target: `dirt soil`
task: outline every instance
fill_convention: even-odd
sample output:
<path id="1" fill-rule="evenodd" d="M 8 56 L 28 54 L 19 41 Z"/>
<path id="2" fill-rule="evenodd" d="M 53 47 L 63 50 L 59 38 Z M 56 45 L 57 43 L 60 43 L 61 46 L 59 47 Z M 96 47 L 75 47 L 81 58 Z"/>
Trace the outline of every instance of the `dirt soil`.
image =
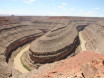
<path id="1" fill-rule="evenodd" d="M 82 34 L 81 33 L 83 32 L 79 32 L 79 37 L 81 42 L 81 46 L 80 44 L 82 51 L 86 51 L 86 42 L 83 38 Z"/>
<path id="2" fill-rule="evenodd" d="M 14 68 L 20 72 L 23 73 L 28 73 L 29 71 L 25 68 L 23 66 L 20 59 L 23 53 L 27 51 L 29 49 L 30 45 L 29 43 L 27 46 L 22 48 L 21 50 L 14 59 Z"/>

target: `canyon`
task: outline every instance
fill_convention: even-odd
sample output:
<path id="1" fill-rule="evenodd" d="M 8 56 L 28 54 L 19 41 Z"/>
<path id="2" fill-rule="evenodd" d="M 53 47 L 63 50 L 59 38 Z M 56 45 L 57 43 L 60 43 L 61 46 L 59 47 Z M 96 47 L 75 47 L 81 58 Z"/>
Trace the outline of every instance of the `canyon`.
<path id="1" fill-rule="evenodd" d="M 90 17 L 71 17 L 59 16 L 61 17 L 55 16 L 7 16 L 3 17 L 0 17 L 0 71 L 0 77 L 3 78 L 81 78 L 79 77 L 85 78 L 92 77 L 97 78 L 97 76 L 100 76 L 100 78 L 103 78 L 104 76 L 103 74 L 104 72 L 102 69 L 104 68 L 103 64 L 104 58 L 104 47 L 103 49 L 104 43 L 104 18 Z M 89 69 L 88 71 L 92 70 L 92 75 L 88 74 L 88 72 L 86 76 L 85 68 L 87 65 Z M 95 74 L 97 70 L 99 70 L 99 74 Z M 91 69 L 94 68 L 96 69 Z"/>

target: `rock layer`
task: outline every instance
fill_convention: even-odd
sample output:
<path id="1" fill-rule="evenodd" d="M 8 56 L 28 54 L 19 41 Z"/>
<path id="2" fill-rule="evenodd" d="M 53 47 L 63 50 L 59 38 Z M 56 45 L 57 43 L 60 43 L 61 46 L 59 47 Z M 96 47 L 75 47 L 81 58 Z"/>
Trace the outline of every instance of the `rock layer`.
<path id="1" fill-rule="evenodd" d="M 47 64 L 39 68 L 39 70 L 34 70 L 34 74 L 33 72 L 30 74 L 32 75 L 28 77 L 27 75 L 24 75 L 19 78 L 23 78 L 21 77 L 29 78 L 42 78 L 42 77 L 44 78 L 89 78 L 93 76 L 93 78 L 103 78 L 104 76 L 104 69 L 103 71 L 104 66 L 103 66 L 102 62 L 104 58 L 104 55 L 98 54 L 93 52 L 87 51 L 82 53 L 81 53 L 73 57 L 65 59 L 66 60 L 58 61 L 56 62 L 51 64 Z M 95 61 L 94 61 L 95 59 L 99 59 Z M 83 77 L 82 72 L 84 75 L 84 77 Z M 87 69 L 88 71 L 85 70 Z M 88 70 L 87 68 L 88 66 Z M 32 74 L 33 73 L 33 76 Z"/>
<path id="2" fill-rule="evenodd" d="M 12 65 L 8 65 L 11 61 L 12 60 L 8 60 L 10 55 L 14 55 L 13 50 L 14 50 L 20 46 L 32 41 L 33 40 L 47 32 L 48 35 L 43 35 L 50 38 L 58 35 L 58 33 L 62 33 L 61 30 L 63 30 L 69 22 L 70 21 L 74 23 L 74 25 L 77 29 L 78 30 L 74 32 L 82 31 L 82 35 L 86 41 L 86 46 L 87 50 L 91 50 L 95 52 L 102 53 L 103 53 L 104 49 L 103 50 L 104 33 L 103 35 L 104 22 L 103 24 L 104 18 L 99 18 L 79 17 L 45 17 L 35 16 L 37 17 L 29 16 L 30 17 L 26 16 L 11 16 L 9 17 L 0 17 L 0 69 L 2 69 L 0 75 L 1 76 L 5 78 L 13 76 L 13 77 L 16 78 L 17 78 L 17 74 L 20 74 L 16 72 L 15 71 L 14 73 L 15 69 L 13 69 Z M 62 52 L 57 52 L 64 49 L 69 48 L 67 45 L 67 47 L 63 47 L 59 48 L 56 47 L 58 51 L 56 51 L 52 52 L 48 51 L 50 53 L 51 56 L 48 56 L 46 57 L 54 57 L 60 59 L 59 57 L 64 58 L 62 57 L 67 54 L 67 50 L 66 53 Z M 34 56 L 36 57 L 43 58 L 47 56 L 45 56 L 44 55 L 48 55 L 47 52 L 47 51 L 42 53 L 40 52 L 38 55 Z M 36 69 L 33 68 L 33 69 L 28 76 L 32 74 L 37 72 Z M 31 62 L 34 64 L 34 61 L 33 61 L 29 59 L 27 60 Z M 74 30 L 73 26 L 71 29 L 69 29 L 72 33 L 72 29 L 74 31 Z M 41 40 L 45 43 L 44 41 L 48 41 L 46 39 L 45 40 Z M 58 59 L 52 59 L 51 61 L 55 60 L 56 61 Z M 28 53 L 28 51 L 26 55 L 30 55 Z M 42 57 L 40 55 L 40 53 L 43 55 Z M 8 61 L 8 63 L 5 63 L 5 61 Z M 37 62 L 41 60 L 36 60 Z M 9 70 L 6 72 L 7 68 Z M 74 45 L 70 45 L 68 46 L 73 46 Z M 13 57 L 10 58 L 13 60 Z M 69 64 L 64 64 L 67 65 L 71 65 Z M 72 38 L 73 40 L 74 42 L 74 38 Z M 37 50 L 36 53 L 35 51 L 34 51 L 36 55 Z M 78 49 L 77 51 L 80 52 Z M 49 61 L 46 62 L 50 62 L 50 59 Z M 57 28 L 54 28 L 55 26 Z M 66 36 L 62 37 L 65 38 L 65 37 Z M 77 52 L 76 51 L 72 51 L 75 52 Z M 61 56 L 57 57 L 59 55 Z M 10 68 L 11 66 L 12 68 L 12 69 Z M 26 78 L 25 75 L 24 78 Z M 53 27 L 53 30 L 50 29 L 52 29 Z M 76 39 L 78 38 L 77 36 Z M 58 42 L 57 40 L 56 43 Z M 64 40 L 63 43 L 65 42 Z M 40 45 L 43 46 L 45 45 Z M 51 55 L 52 54 L 53 52 L 53 55 Z M 41 70 L 40 72 L 42 73 Z M 52 72 L 55 73 L 57 72 Z M 58 77 L 60 74 L 59 72 L 59 74 Z M 47 45 L 49 45 L 48 43 Z M 54 48 L 53 50 L 55 50 Z M 61 55 L 59 54 L 63 54 Z M 60 61 L 62 61 L 61 59 Z M 29 63 L 28 61 L 27 63 Z M 14 76 L 12 75 L 16 75 Z M 75 47 L 77 44 L 74 47 Z M 69 54 L 69 51 L 68 52 Z M 29 57 L 30 59 L 30 56 Z"/>
<path id="3" fill-rule="evenodd" d="M 96 24 L 91 24 L 82 31 L 82 35 L 84 39 L 86 42 L 86 46 L 87 50 L 93 51 L 99 53 L 104 53 L 104 46 L 103 48 L 104 44 L 104 23 L 99 23 L 101 24 L 98 23 L 94 23 Z"/>
<path id="4" fill-rule="evenodd" d="M 75 24 L 69 24 L 60 28 L 57 28 L 57 27 L 52 30 L 51 31 L 47 33 L 43 36 L 32 42 L 29 50 L 30 52 L 29 54 L 30 58 L 33 62 L 34 63 L 45 63 L 57 61 L 63 58 L 74 50 L 78 45 L 79 39 L 78 41 L 79 37 L 78 39 L 78 34 L 74 25 Z"/>

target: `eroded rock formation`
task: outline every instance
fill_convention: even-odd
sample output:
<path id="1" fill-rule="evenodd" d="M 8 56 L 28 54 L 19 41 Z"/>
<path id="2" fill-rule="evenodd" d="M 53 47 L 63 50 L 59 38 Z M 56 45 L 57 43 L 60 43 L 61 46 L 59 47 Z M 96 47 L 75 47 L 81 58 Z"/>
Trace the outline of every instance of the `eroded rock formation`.
<path id="1" fill-rule="evenodd" d="M 94 76 L 92 77 L 95 78 L 103 78 L 104 76 L 104 69 L 103 71 L 104 67 L 103 63 L 102 63 L 104 59 L 104 55 L 98 54 L 94 52 L 86 51 L 87 52 L 83 52 L 78 54 L 77 55 L 70 58 L 65 59 L 60 61 L 56 61 L 56 62 L 50 64 L 46 64 L 42 66 L 37 70 L 34 69 L 34 70 L 27 74 L 22 75 L 18 78 L 43 78 L 41 77 L 45 78 L 43 77 L 48 78 L 69 78 L 67 77 L 72 78 L 85 78 Z M 87 66 L 88 68 L 88 69 L 86 68 Z M 87 70 L 89 71 L 86 71 Z"/>
<path id="2" fill-rule="evenodd" d="M 28 52 L 29 52 L 27 56 L 23 56 L 24 58 L 25 61 L 26 59 L 30 61 L 30 62 L 34 64 L 37 63 L 48 63 L 52 62 L 57 61 L 74 52 L 74 49 L 77 48 L 77 47 L 79 44 L 78 32 L 77 32 L 75 27 L 74 24 L 70 23 L 72 24 L 69 24 L 65 26 L 60 27 L 60 26 L 53 29 L 47 33 L 36 40 L 34 40 L 31 44 L 30 48 Z M 31 67 L 30 65 L 29 67 Z"/>
<path id="3" fill-rule="evenodd" d="M 93 51 L 99 53 L 104 53 L 104 46 L 103 48 L 104 44 L 104 23 L 94 23 L 96 24 L 91 24 L 85 28 L 82 32 L 82 35 L 84 39 L 86 42 L 86 46 L 87 50 Z"/>
<path id="4" fill-rule="evenodd" d="M 35 62 L 40 63 L 46 63 L 46 64 L 45 64 L 47 68 L 51 66 L 52 68 L 53 66 L 52 70 L 56 69 L 58 67 L 55 67 L 55 64 L 57 63 L 52 61 L 62 62 L 61 65 L 59 62 L 56 66 L 58 66 L 60 65 L 59 69 L 63 69 L 63 67 L 62 67 L 65 59 L 61 60 L 65 56 L 71 53 L 70 51 L 72 50 L 72 49 L 76 51 L 72 51 L 73 53 L 80 52 L 80 47 L 77 47 L 78 43 L 77 44 L 78 38 L 78 32 L 82 31 L 82 36 L 86 42 L 86 46 L 87 50 L 91 50 L 95 52 L 102 53 L 103 53 L 104 49 L 103 50 L 104 38 L 104 31 L 103 33 L 104 23 L 103 24 L 104 19 L 102 18 L 94 18 L 82 17 L 84 18 L 78 17 L 38 17 L 40 16 L 34 17 L 21 17 L 11 16 L 9 17 L 0 17 L 0 70 L 1 68 L 0 76 L 3 78 L 13 77 L 16 78 L 29 78 L 33 75 L 35 75 L 34 78 L 38 78 L 38 74 L 40 77 L 40 73 L 45 72 L 43 68 L 44 68 L 44 65 L 39 68 L 37 66 L 38 70 L 34 69 L 29 73 L 24 75 L 22 75 L 13 68 L 14 67 L 8 64 L 10 63 L 6 63 L 6 61 L 8 62 L 10 56 L 14 54 L 13 51 L 14 49 L 15 51 L 18 47 L 23 45 L 34 40 L 36 40 L 31 43 L 31 46 L 28 52 L 24 53 L 23 57 L 26 56 L 27 56 L 25 60 L 22 61 L 28 62 L 26 64 L 30 62 L 33 65 Z M 71 61 L 72 59 L 69 58 L 73 66 L 69 66 L 70 65 L 70 63 L 66 63 L 64 64 L 65 66 L 67 65 L 68 67 L 63 70 L 64 71 L 77 65 L 73 65 L 77 60 L 80 66 L 80 58 L 76 58 L 78 59 L 74 62 Z M 88 59 L 85 55 L 89 56 L 90 55 L 84 54 L 79 57 L 85 57 L 83 58 Z M 61 71 L 58 71 L 58 76 L 61 75 L 61 76 L 65 76 L 65 74 L 60 74 Z M 48 66 L 47 63 L 46 62 L 54 62 L 49 65 Z M 56 71 L 51 72 L 55 75 L 56 72 L 57 74 L 57 71 Z M 70 20 L 70 22 L 72 23 L 68 24 Z M 103 72 L 101 69 L 101 73 Z M 46 75 L 44 76 L 48 76 L 50 75 Z M 48 71 L 49 69 L 45 70 Z M 13 59 L 12 56 L 11 59 Z M 103 68 L 103 67 L 104 66 L 100 67 Z M 61 61 L 56 61 L 59 60 Z"/>

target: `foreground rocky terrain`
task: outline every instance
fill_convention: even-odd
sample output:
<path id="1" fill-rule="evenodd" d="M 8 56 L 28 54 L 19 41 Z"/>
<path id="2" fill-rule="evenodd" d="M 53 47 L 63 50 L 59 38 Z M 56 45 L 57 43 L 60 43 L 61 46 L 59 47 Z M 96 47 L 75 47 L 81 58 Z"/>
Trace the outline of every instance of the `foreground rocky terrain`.
<path id="1" fill-rule="evenodd" d="M 103 24 L 104 19 L 102 18 L 74 17 L 42 17 L 36 16 L 38 17 L 26 16 L 12 16 L 8 17 L 0 17 L 0 78 L 9 78 L 7 77 L 14 78 L 82 78 L 103 78 L 104 76 L 104 71 L 102 70 L 104 65 L 104 47 L 103 49 L 104 43 L 104 22 Z M 31 43 L 30 45 L 34 47 L 30 47 L 28 51 L 25 51 L 30 53 L 31 50 L 34 51 L 35 55 L 31 54 L 32 58 L 35 57 L 33 60 L 36 62 L 32 62 L 32 65 L 29 67 L 33 66 L 30 72 L 28 73 L 22 73 L 16 69 L 15 70 L 14 63 L 14 59 L 19 52 L 21 52 L 22 47 L 29 43 Z M 23 64 L 24 68 L 29 68 L 27 67 L 26 66 L 28 62 L 29 65 L 29 62 L 25 60 L 29 57 L 25 56 L 29 53 L 25 53 L 20 57 L 24 57 L 23 58 L 22 62 L 26 64 L 26 65 Z M 60 51 L 62 50 L 59 49 L 62 49 L 65 48 L 65 52 Z M 68 31 L 70 31 L 68 34 L 62 33 Z M 73 47 L 68 47 L 68 45 L 73 45 Z M 51 58 L 52 61 L 48 60 L 47 61 L 47 56 L 49 60 Z M 64 26 L 68 25 L 70 27 L 69 28 Z M 83 45 L 85 45 L 85 49 L 83 49 Z M 66 52 L 68 53 L 66 57 L 65 53 Z M 72 51 L 67 50 L 68 49 L 72 49 Z M 49 41 L 47 39 L 50 37 Z M 55 48 L 50 48 L 53 46 Z M 84 38 L 79 38 L 79 37 L 83 37 Z M 40 64 L 40 63 L 44 63 L 45 64 Z M 54 36 L 56 36 L 55 38 L 54 40 Z M 56 37 L 60 36 L 60 38 Z M 74 38 L 78 38 L 77 40 Z M 72 44 L 70 43 L 74 43 L 74 45 Z M 59 44 L 61 45 L 59 48 Z M 78 43 L 75 42 L 77 41 Z M 85 41 L 84 43 L 82 42 Z M 85 72 L 88 71 L 90 72 Z"/>
<path id="2" fill-rule="evenodd" d="M 92 78 L 90 77 L 95 78 L 103 78 L 104 76 L 104 69 L 103 71 L 104 67 L 104 64 L 102 63 L 104 60 L 103 61 L 104 57 L 104 56 L 103 56 L 99 54 L 97 54 L 93 52 L 85 52 L 81 53 L 77 55 L 70 58 L 68 58 L 59 62 L 55 62 L 54 64 L 47 64 L 39 68 L 38 72 L 37 70 L 38 73 L 32 75 L 30 78 L 85 78 L 83 77 L 88 78 Z M 48 73 L 45 73 L 46 72 Z"/>

